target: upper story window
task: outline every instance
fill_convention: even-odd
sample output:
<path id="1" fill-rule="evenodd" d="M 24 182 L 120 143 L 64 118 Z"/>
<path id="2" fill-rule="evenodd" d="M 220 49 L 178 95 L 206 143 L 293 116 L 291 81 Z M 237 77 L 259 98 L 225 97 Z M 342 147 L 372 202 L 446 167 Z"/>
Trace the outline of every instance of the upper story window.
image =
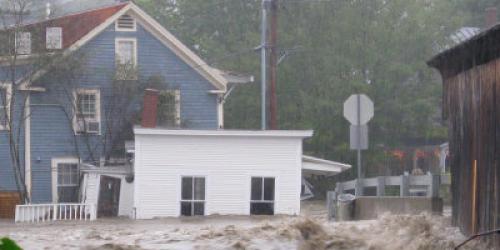
<path id="1" fill-rule="evenodd" d="M 49 49 L 62 49 L 62 28 L 60 27 L 47 27 L 46 30 L 46 48 Z"/>
<path id="2" fill-rule="evenodd" d="M 132 38 L 117 38 L 116 41 L 116 58 L 117 64 L 123 65 L 128 64 L 136 65 L 137 61 L 137 44 L 136 39 Z"/>
<path id="3" fill-rule="evenodd" d="M 163 90 L 165 91 L 160 91 L 159 95 L 158 112 L 158 126 L 165 127 L 180 127 L 180 90 Z"/>
<path id="4" fill-rule="evenodd" d="M 137 42 L 135 38 L 117 38 L 115 42 L 116 66 L 117 66 L 116 75 L 119 80 L 127 80 L 136 79 L 137 51 Z"/>
<path id="5" fill-rule="evenodd" d="M 15 37 L 16 54 L 21 55 L 26 55 L 31 54 L 31 33 L 29 32 L 18 32 Z"/>
<path id="6" fill-rule="evenodd" d="M 115 22 L 115 30 L 118 31 L 136 31 L 136 20 L 131 16 L 127 14 L 123 15 Z"/>
<path id="7" fill-rule="evenodd" d="M 10 103 L 11 93 L 12 89 L 10 84 L 1 84 L 0 82 L 0 130 L 3 130 L 8 129 L 9 125 L 10 109 Z"/>
<path id="8" fill-rule="evenodd" d="M 96 89 L 78 89 L 75 93 L 75 105 L 76 109 L 74 121 L 75 131 L 81 133 L 100 133 L 100 91 Z"/>

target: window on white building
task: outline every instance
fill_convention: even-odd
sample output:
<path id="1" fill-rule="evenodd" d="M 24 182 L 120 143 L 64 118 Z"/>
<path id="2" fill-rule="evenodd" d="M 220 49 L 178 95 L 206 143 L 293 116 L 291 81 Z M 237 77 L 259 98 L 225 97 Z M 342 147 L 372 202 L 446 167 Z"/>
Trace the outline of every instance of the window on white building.
<path id="1" fill-rule="evenodd" d="M 96 89 L 78 89 L 75 93 L 75 105 L 76 109 L 75 116 L 75 131 L 78 132 L 95 133 L 99 133 L 100 129 L 100 91 Z"/>
<path id="2" fill-rule="evenodd" d="M 181 190 L 181 199 L 180 210 L 182 216 L 186 216 L 205 215 L 205 177 L 182 177 Z"/>
<path id="3" fill-rule="evenodd" d="M 250 213 L 253 215 L 273 215 L 274 213 L 275 186 L 275 178 L 271 177 L 251 177 L 251 190 Z"/>
<path id="4" fill-rule="evenodd" d="M 163 127 L 180 127 L 180 90 L 165 90 L 160 92 L 159 96 L 158 113 L 158 126 Z"/>
<path id="5" fill-rule="evenodd" d="M 57 202 L 70 202 L 70 203 L 74 202 L 78 202 L 79 173 L 78 164 L 76 163 L 64 163 L 62 162 L 57 164 Z"/>
<path id="6" fill-rule="evenodd" d="M 63 41 L 62 32 L 62 28 L 60 27 L 47 27 L 46 30 L 46 48 L 49 49 L 62 49 L 62 39 Z"/>

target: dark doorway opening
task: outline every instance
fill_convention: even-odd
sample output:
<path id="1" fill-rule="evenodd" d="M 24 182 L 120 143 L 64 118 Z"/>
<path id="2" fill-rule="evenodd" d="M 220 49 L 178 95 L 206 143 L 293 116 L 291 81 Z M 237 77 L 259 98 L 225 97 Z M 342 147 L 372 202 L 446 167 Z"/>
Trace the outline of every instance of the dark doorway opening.
<path id="1" fill-rule="evenodd" d="M 100 187 L 98 203 L 98 217 L 114 217 L 118 216 L 119 207 L 120 193 L 121 179 L 105 176 L 101 176 L 100 181 Z"/>

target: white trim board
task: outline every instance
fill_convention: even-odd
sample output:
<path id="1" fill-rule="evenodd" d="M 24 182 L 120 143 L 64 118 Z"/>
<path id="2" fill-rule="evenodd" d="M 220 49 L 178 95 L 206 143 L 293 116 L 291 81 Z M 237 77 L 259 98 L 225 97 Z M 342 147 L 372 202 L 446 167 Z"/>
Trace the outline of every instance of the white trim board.
<path id="1" fill-rule="evenodd" d="M 25 146 L 24 144 L 25 152 L 25 184 L 28 198 L 31 200 L 32 188 L 32 181 L 31 158 L 31 114 L 30 101 L 31 95 L 28 91 L 24 109 L 26 110 L 24 112 L 25 117 L 24 121 L 25 123 L 25 127 L 24 131 L 25 135 Z"/>
<path id="2" fill-rule="evenodd" d="M 173 130 L 153 128 L 145 128 L 138 127 L 134 128 L 134 135 L 162 135 L 185 136 L 233 136 L 256 137 L 294 137 L 305 138 L 310 137 L 314 134 L 312 130 L 253 130 L 255 131 L 248 130 L 183 130 Z"/>

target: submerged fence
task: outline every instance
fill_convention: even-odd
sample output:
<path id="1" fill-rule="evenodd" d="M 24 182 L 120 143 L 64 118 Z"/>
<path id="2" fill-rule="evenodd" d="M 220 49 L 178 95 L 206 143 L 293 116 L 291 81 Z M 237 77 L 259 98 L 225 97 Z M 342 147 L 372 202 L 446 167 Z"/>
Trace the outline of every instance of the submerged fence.
<path id="1" fill-rule="evenodd" d="M 97 214 L 96 205 L 94 204 L 61 203 L 56 204 L 40 204 L 18 205 L 16 206 L 15 217 L 15 223 L 36 223 L 52 221 L 65 220 L 95 220 Z"/>

